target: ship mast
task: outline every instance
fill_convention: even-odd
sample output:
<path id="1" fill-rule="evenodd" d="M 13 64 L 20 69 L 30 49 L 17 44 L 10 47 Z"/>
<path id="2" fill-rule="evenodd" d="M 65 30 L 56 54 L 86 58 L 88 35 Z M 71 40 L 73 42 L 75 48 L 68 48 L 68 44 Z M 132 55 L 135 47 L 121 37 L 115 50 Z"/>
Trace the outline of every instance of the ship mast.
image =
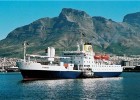
<path id="1" fill-rule="evenodd" d="M 24 49 L 23 47 L 24 51 L 24 62 L 26 62 L 26 42 L 25 40 L 23 46 L 24 44 Z"/>
<path id="2" fill-rule="evenodd" d="M 80 46 L 78 42 L 77 43 L 77 51 L 80 51 Z"/>
<path id="3" fill-rule="evenodd" d="M 81 32 L 81 41 L 82 51 L 84 51 L 84 44 L 83 37 L 84 33 Z"/>

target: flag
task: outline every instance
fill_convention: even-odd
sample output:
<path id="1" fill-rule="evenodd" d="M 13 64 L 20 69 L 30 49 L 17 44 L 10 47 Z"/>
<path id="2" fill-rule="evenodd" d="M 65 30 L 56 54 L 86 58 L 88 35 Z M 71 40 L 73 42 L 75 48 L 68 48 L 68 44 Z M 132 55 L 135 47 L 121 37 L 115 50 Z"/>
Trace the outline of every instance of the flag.
<path id="1" fill-rule="evenodd" d="M 26 44 L 27 45 L 29 45 L 28 41 Z"/>
<path id="2" fill-rule="evenodd" d="M 85 37 L 85 34 L 83 32 L 82 35 L 83 36 Z"/>
<path id="3" fill-rule="evenodd" d="M 25 41 L 24 42 L 22 45 L 29 45 L 29 43 Z"/>
<path id="4" fill-rule="evenodd" d="M 48 49 L 49 48 L 45 49 L 45 53 L 48 53 Z"/>

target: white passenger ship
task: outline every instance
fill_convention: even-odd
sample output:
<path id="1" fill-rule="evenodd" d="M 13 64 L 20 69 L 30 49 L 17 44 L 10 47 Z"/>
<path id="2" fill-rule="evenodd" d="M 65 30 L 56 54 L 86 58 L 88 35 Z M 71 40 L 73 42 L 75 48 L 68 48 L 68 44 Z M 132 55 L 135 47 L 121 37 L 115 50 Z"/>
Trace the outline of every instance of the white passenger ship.
<path id="1" fill-rule="evenodd" d="M 17 64 L 20 70 L 24 80 L 44 79 L 70 79 L 79 78 L 98 77 L 117 77 L 122 73 L 123 69 L 121 66 L 122 65 L 116 65 L 111 62 L 111 61 L 104 59 L 95 59 L 96 56 L 94 52 L 93 53 L 92 45 L 89 43 L 82 44 L 82 50 L 80 50 L 80 46 L 78 44 L 78 49 L 75 51 L 64 51 L 62 55 L 62 57 L 59 57 L 55 56 L 55 49 L 52 47 L 48 47 L 47 52 L 47 56 L 33 55 L 26 54 L 26 43 L 24 43 L 24 60 L 18 61 Z M 31 57 L 36 58 L 42 58 L 46 59 L 47 62 L 37 62 L 36 60 L 32 61 L 31 60 L 30 61 Z M 57 58 L 57 62 L 56 64 L 56 60 Z M 28 60 L 25 59 L 29 58 L 28 59 Z"/>

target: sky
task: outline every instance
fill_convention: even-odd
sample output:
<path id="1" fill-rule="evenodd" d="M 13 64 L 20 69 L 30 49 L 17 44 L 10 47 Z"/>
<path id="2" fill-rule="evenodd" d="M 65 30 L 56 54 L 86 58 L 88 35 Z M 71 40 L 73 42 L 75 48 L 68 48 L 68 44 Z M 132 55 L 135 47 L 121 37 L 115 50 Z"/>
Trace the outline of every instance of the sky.
<path id="1" fill-rule="evenodd" d="M 123 1 L 119 0 L 108 0 L 110 1 L 102 0 L 61 0 L 63 1 L 57 0 L 49 0 L 39 1 L 35 0 L 30 1 L 26 0 L 25 1 L 21 1 L 15 0 L 17 1 L 11 0 L 9 1 L 0 1 L 0 40 L 4 39 L 10 32 L 19 27 L 30 24 L 31 23 L 36 20 L 41 19 L 39 18 L 49 17 L 51 18 L 59 16 L 60 12 L 61 12 L 62 8 L 71 8 L 84 11 L 91 16 L 100 16 L 104 17 L 108 19 L 111 19 L 117 22 L 122 22 L 123 18 L 126 14 L 138 12 L 140 12 L 140 0 L 134 1 L 136 0 L 127 0 Z"/>

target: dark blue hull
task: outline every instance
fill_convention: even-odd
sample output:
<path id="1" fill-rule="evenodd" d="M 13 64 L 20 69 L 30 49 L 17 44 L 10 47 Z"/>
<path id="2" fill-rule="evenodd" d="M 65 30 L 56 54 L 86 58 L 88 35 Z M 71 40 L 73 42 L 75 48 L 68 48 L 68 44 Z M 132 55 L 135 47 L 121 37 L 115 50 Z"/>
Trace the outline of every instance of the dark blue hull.
<path id="1" fill-rule="evenodd" d="M 24 80 L 34 80 L 38 79 L 36 80 L 43 79 L 71 79 L 80 78 L 82 73 L 83 72 L 73 71 L 49 71 L 35 70 L 20 70 Z"/>
<path id="2" fill-rule="evenodd" d="M 123 72 L 94 72 L 94 76 L 97 77 L 117 77 Z"/>

